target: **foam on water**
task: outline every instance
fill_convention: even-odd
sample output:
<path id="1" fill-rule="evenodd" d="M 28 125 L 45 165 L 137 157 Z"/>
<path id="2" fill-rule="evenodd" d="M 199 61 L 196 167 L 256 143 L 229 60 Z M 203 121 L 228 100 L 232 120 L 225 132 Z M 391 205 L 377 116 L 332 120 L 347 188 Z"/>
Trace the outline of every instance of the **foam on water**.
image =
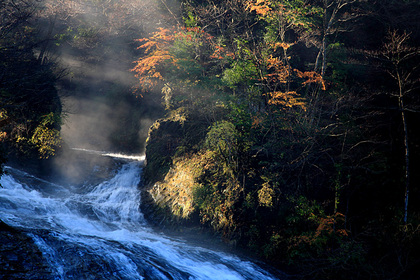
<path id="1" fill-rule="evenodd" d="M 130 160 L 137 161 L 144 161 L 145 159 L 145 155 L 129 155 L 118 153 L 112 153 L 104 151 L 98 151 L 89 149 L 79 148 L 72 148 L 72 150 L 80 151 L 92 154 L 100 155 L 115 158 Z"/>
<path id="2" fill-rule="evenodd" d="M 43 186 L 50 183 L 39 180 L 36 187 L 25 183 L 23 177 L 18 180 L 12 175 L 20 172 L 9 168 L 9 174 L 1 176 L 0 183 L 4 187 L 0 189 L 0 219 L 11 226 L 24 229 L 34 241 L 53 270 L 57 279 L 68 279 L 83 277 L 84 273 L 93 273 L 97 278 L 133 279 L 278 279 L 251 262 L 227 254 L 189 245 L 181 240 L 176 240 L 155 232 L 150 228 L 139 210 L 140 196 L 138 189 L 141 173 L 141 161 L 136 160 L 123 165 L 114 177 L 95 186 L 86 186 L 87 190 L 84 194 L 72 193 L 70 188 L 66 196 L 56 195 L 44 190 Z M 101 266 L 95 271 L 90 271 L 92 266 Z"/>

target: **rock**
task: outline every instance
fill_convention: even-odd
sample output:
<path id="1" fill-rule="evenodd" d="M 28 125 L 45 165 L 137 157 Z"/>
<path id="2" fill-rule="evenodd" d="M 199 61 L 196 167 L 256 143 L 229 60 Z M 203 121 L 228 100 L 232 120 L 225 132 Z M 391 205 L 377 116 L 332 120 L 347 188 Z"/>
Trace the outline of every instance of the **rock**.
<path id="1" fill-rule="evenodd" d="M 48 266 L 44 258 L 32 239 L 22 231 L 15 229 L 0 221 L 0 278 L 3 279 L 54 279 L 51 269 Z"/>

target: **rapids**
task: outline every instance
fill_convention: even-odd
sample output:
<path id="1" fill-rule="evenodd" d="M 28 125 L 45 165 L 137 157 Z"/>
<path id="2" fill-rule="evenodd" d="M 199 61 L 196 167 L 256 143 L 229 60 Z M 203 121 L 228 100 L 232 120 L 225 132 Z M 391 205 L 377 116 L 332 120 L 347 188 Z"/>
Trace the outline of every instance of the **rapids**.
<path id="1" fill-rule="evenodd" d="M 155 231 L 147 223 L 139 209 L 140 197 L 138 186 L 141 176 L 143 158 L 125 157 L 126 161 L 109 178 L 98 184 L 91 185 L 87 183 L 80 186 L 65 186 L 51 183 L 14 168 L 6 167 L 7 174 L 3 175 L 0 180 L 0 219 L 9 226 L 24 232 L 42 253 L 42 257 L 51 274 L 47 279 L 210 279 L 286 279 L 282 276 L 274 275 L 252 261 L 219 251 L 191 245 L 183 239 L 171 237 Z M 103 154 L 104 156 L 121 158 L 125 156 L 113 154 Z"/>

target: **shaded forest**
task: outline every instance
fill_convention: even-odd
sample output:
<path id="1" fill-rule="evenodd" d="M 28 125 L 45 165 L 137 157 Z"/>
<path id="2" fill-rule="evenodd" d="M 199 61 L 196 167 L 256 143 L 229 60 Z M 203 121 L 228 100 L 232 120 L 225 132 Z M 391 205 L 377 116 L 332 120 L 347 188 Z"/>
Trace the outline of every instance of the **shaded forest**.
<path id="1" fill-rule="evenodd" d="M 126 1 L 10 1 L 0 3 L 0 140 L 6 148 L 43 157 L 53 156 L 61 140 L 59 133 L 63 117 L 58 91 L 82 99 L 93 79 L 87 73 L 72 74 L 55 59 L 77 53 L 81 61 L 105 68 L 110 57 L 124 74 L 118 82 L 100 80 L 90 95 L 111 106 L 124 99 L 132 105 L 125 115 L 109 119 L 118 121 L 109 139 L 113 146 L 128 151 L 140 151 L 143 144 L 138 140 L 139 121 L 146 114 L 152 119 L 160 118 L 150 127 L 146 148 L 147 163 L 144 174 L 145 199 L 153 208 L 153 218 L 161 223 L 189 225 L 200 225 L 217 233 L 228 243 L 251 253 L 301 279 L 417 279 L 420 259 L 420 202 L 419 175 L 416 171 L 420 166 L 419 112 L 420 60 L 420 3 L 416 0 L 399 1 L 393 0 L 220 0 L 164 0 L 151 3 Z"/>
<path id="2" fill-rule="evenodd" d="M 271 1 L 192 1 L 184 1 L 177 15 L 173 10 L 174 24 L 138 40 L 140 50 L 144 51 L 133 69 L 139 80 L 139 93 L 144 96 L 160 94 L 168 117 L 159 121 L 150 130 L 146 153 L 148 161 L 145 172 L 151 203 L 156 205 L 154 212 L 163 213 L 160 219 L 174 223 L 195 221 L 218 232 L 229 244 L 245 248 L 278 266 L 291 268 L 291 273 L 305 279 L 417 279 L 419 259 L 419 178 L 415 171 L 419 165 L 419 135 L 416 124 L 419 120 L 419 1 L 313 1 L 309 0 Z"/>

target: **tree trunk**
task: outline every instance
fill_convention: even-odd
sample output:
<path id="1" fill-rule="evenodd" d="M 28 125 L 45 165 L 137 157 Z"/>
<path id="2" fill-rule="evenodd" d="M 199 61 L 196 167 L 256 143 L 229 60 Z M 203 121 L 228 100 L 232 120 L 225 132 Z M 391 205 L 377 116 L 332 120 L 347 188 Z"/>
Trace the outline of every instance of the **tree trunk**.
<path id="1" fill-rule="evenodd" d="M 404 105 L 403 96 L 403 91 L 401 81 L 401 79 L 398 73 L 397 73 L 399 85 L 399 94 L 398 98 L 399 102 L 399 110 L 401 111 L 401 115 L 403 127 L 404 139 L 405 162 L 405 188 L 404 211 L 404 215 L 403 220 L 404 224 L 407 224 L 408 214 L 409 186 L 410 188 L 410 160 L 409 158 L 410 154 L 409 150 L 408 131 L 407 123 Z"/>
<path id="2" fill-rule="evenodd" d="M 42 64 L 44 63 L 45 59 L 45 54 L 47 50 L 49 43 L 52 39 L 51 36 L 58 16 L 55 14 L 54 18 L 50 20 L 49 28 L 47 34 L 46 38 L 41 48 L 40 53 L 38 57 L 38 61 Z"/>

